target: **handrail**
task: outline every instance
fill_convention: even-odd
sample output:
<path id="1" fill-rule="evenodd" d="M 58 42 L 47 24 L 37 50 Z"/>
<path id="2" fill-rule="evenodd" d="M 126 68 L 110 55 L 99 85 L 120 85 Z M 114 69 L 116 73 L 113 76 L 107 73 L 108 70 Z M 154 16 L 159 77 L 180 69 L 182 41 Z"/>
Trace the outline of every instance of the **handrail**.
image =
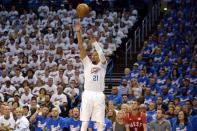
<path id="1" fill-rule="evenodd" d="M 125 64 L 127 68 L 128 60 L 127 62 L 128 55 L 128 51 L 130 54 L 130 50 L 132 46 L 131 41 L 133 40 L 129 39 L 126 43 L 125 53 L 126 51 L 125 56 Z"/>
<path id="2" fill-rule="evenodd" d="M 137 52 L 141 47 L 142 45 L 143 47 L 142 43 L 144 40 L 146 36 L 147 38 L 148 33 L 154 25 L 157 20 L 159 19 L 160 13 L 160 1 L 158 0 L 156 3 L 151 9 L 147 16 L 142 20 L 142 24 L 139 26 L 137 28 L 134 32 L 134 35 L 131 40 L 131 38 L 126 42 L 125 53 L 126 51 L 125 56 L 125 65 L 127 68 L 128 64 L 128 55 L 130 54 L 129 58 L 131 58 L 132 54 L 131 56 L 132 53 L 137 53 Z"/>
<path id="3" fill-rule="evenodd" d="M 113 60 L 111 59 L 110 59 L 107 66 L 107 70 L 106 74 L 110 76 L 110 84 L 112 81 L 112 74 L 114 66 Z"/>

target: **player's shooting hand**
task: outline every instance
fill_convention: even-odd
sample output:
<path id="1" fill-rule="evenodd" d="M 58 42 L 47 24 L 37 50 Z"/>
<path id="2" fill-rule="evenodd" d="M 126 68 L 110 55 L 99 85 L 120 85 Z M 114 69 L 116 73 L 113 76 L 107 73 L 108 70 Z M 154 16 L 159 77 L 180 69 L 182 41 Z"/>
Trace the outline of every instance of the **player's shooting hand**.
<path id="1" fill-rule="evenodd" d="M 76 21 L 75 28 L 76 26 L 76 31 L 79 32 L 81 31 L 81 26 L 79 20 L 77 23 Z"/>

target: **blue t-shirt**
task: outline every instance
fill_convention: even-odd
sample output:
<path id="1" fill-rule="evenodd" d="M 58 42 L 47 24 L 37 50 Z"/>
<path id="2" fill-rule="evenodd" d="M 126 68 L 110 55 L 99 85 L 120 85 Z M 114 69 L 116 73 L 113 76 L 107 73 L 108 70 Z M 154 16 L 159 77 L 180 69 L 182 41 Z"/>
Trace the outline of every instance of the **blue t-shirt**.
<path id="1" fill-rule="evenodd" d="M 67 126 L 67 122 L 68 120 L 66 118 L 60 117 L 56 120 L 52 118 L 50 118 L 47 124 L 47 131 L 51 131 L 54 130 L 59 131 L 63 131 L 64 128 L 69 127 Z"/>
<path id="2" fill-rule="evenodd" d="M 50 118 L 48 117 L 44 117 L 40 115 L 37 115 L 35 119 L 34 125 L 35 127 L 35 131 L 42 131 L 42 128 L 40 127 L 46 127 L 48 122 Z"/>
<path id="3" fill-rule="evenodd" d="M 79 120 L 74 120 L 73 118 L 69 118 L 71 119 L 68 119 L 67 124 L 67 128 L 70 130 L 80 131 L 81 125 L 83 123 Z"/>
<path id="4" fill-rule="evenodd" d="M 115 104 L 120 105 L 122 102 L 122 96 L 119 94 L 115 95 L 109 95 L 108 98 L 109 101 L 113 101 Z"/>
<path id="5" fill-rule="evenodd" d="M 103 131 L 109 130 L 112 131 L 112 124 L 111 120 L 110 120 L 106 118 L 105 117 L 104 130 Z M 89 128 L 93 129 L 91 130 L 93 131 L 97 131 L 97 127 L 96 122 L 90 121 L 88 127 Z"/>
<path id="6" fill-rule="evenodd" d="M 188 121 L 187 125 L 178 125 L 176 121 L 178 120 L 175 120 L 172 127 L 172 131 L 192 131 L 192 126 L 189 120 Z"/>

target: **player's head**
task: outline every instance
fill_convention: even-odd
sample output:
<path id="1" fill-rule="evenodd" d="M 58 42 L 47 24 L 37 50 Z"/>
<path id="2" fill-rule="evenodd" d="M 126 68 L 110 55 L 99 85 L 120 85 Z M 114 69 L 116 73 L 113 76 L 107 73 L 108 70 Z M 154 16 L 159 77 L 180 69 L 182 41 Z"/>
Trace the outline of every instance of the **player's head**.
<path id="1" fill-rule="evenodd" d="M 98 53 L 95 51 L 92 53 L 91 59 L 93 64 L 98 64 L 100 61 Z"/>

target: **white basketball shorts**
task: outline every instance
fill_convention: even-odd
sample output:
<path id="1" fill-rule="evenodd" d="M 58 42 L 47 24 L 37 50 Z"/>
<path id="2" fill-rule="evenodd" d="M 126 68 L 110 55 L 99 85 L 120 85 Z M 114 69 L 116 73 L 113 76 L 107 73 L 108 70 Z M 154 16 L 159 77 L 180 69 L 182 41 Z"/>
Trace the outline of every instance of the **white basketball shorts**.
<path id="1" fill-rule="evenodd" d="M 80 111 L 80 120 L 83 121 L 87 122 L 91 119 L 93 121 L 104 123 L 105 113 L 105 96 L 103 92 L 97 92 L 85 90 L 82 94 L 82 101 Z"/>

